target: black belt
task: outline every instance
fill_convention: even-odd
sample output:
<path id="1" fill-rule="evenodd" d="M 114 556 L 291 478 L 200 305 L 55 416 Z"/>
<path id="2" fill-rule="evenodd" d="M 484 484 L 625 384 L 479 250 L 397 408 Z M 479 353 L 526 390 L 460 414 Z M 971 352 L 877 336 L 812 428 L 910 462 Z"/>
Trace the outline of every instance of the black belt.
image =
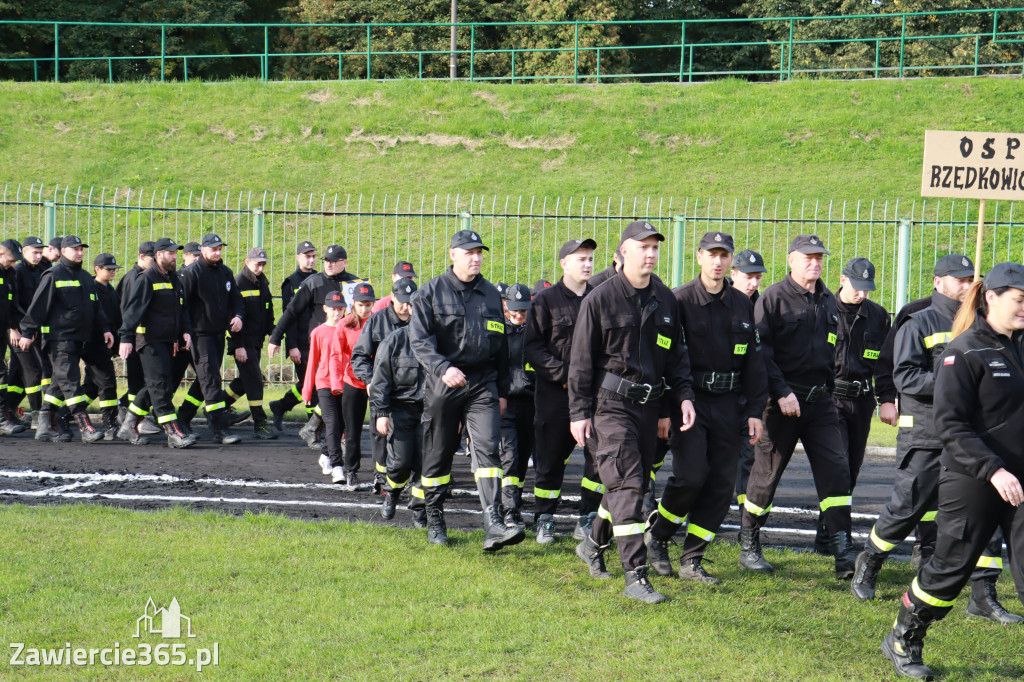
<path id="1" fill-rule="evenodd" d="M 872 388 L 870 380 L 847 381 L 836 379 L 835 384 L 834 395 L 843 398 L 855 399 L 872 393 Z"/>
<path id="2" fill-rule="evenodd" d="M 741 372 L 702 372 L 694 374 L 694 387 L 703 391 L 715 394 L 741 390 Z"/>
<path id="3" fill-rule="evenodd" d="M 668 388 L 663 378 L 656 384 L 642 384 L 633 382 L 608 372 L 601 372 L 599 376 L 601 388 L 623 396 L 632 401 L 642 405 L 647 403 L 651 400 L 659 398 Z"/>
<path id="4" fill-rule="evenodd" d="M 814 402 L 829 395 L 829 391 L 826 385 L 808 387 L 790 383 L 788 385 L 798 399 L 808 402 Z"/>

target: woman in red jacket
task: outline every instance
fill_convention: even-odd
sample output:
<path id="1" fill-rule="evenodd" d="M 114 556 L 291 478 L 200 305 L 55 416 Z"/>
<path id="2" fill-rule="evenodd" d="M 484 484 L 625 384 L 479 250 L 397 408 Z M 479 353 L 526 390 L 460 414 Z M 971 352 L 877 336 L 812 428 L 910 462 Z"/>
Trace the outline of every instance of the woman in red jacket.
<path id="1" fill-rule="evenodd" d="M 319 460 L 323 473 L 331 475 L 333 483 L 342 483 L 346 480 L 343 468 L 343 454 L 341 450 L 341 437 L 344 427 L 341 410 L 343 381 L 340 363 L 334 361 L 341 356 L 336 329 L 345 313 L 346 302 L 341 292 L 330 292 L 324 302 L 326 321 L 311 332 L 310 337 L 309 359 L 303 385 L 302 397 L 308 407 L 312 401 L 312 392 L 316 391 L 319 403 L 318 407 L 325 426 L 325 443 L 326 453 L 322 451 Z"/>
<path id="2" fill-rule="evenodd" d="M 347 487 L 354 490 L 359 483 L 357 474 L 361 459 L 361 437 L 368 404 L 366 385 L 354 375 L 351 364 L 352 351 L 367 320 L 372 313 L 375 297 L 373 287 L 367 283 L 359 283 L 354 289 L 352 295 L 352 312 L 339 323 L 336 329 L 337 342 L 340 350 L 338 356 L 331 359 L 332 365 L 336 364 L 342 375 L 345 386 L 341 403 L 343 421 L 348 426 L 345 430 L 344 465 Z"/>

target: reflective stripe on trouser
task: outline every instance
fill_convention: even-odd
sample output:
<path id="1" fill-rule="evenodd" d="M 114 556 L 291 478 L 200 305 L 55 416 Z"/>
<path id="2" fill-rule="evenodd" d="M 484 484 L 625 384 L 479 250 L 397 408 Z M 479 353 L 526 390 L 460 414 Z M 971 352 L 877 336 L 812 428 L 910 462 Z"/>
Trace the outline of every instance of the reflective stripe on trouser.
<path id="1" fill-rule="evenodd" d="M 694 404 L 697 416 L 693 428 L 680 432 L 681 417 L 673 417 L 670 442 L 672 455 L 672 472 L 666 483 L 651 531 L 656 537 L 670 538 L 687 516 L 689 522 L 684 547 L 683 560 L 702 556 L 728 513 L 736 475 L 740 437 L 734 426 L 739 417 L 739 399 L 736 393 L 702 395 Z"/>
<path id="2" fill-rule="evenodd" d="M 938 483 L 941 466 L 939 458 L 942 450 L 914 448 L 905 451 L 898 445 L 899 466 L 895 473 L 893 488 L 889 501 L 873 526 L 865 545 L 866 550 L 874 554 L 887 555 L 913 532 L 916 525 L 938 506 Z"/>
<path id="3" fill-rule="evenodd" d="M 577 444 L 571 434 L 568 401 L 568 392 L 557 385 L 537 380 L 535 404 L 543 407 L 535 413 L 533 429 L 535 482 L 537 487 L 543 490 L 562 490 L 566 487 L 565 472 L 569 460 Z M 584 465 L 580 491 L 579 513 L 586 514 L 596 511 L 605 492 L 593 461 L 589 442 L 584 451 Z M 533 504 L 537 514 L 556 514 L 559 498 L 536 498 Z"/>
<path id="4" fill-rule="evenodd" d="M 766 521 L 777 487 L 790 460 L 798 440 L 803 444 L 811 469 L 819 501 L 831 501 L 821 514 L 831 533 L 851 531 L 851 510 L 849 506 L 832 503 L 833 498 L 848 498 L 851 494 L 849 462 L 847 453 L 842 450 L 836 409 L 831 400 L 800 401 L 800 417 L 789 417 L 782 414 L 774 399 L 765 409 L 763 422 L 768 436 L 756 445 L 755 458 L 748 483 L 741 522 L 744 529 L 761 528 Z"/>
<path id="5" fill-rule="evenodd" d="M 226 407 L 227 395 L 222 387 L 221 365 L 225 344 L 225 338 L 223 334 L 213 335 L 194 335 L 191 351 L 197 378 L 196 382 L 200 388 L 207 413 Z M 190 395 L 195 395 L 190 388 Z"/>
<path id="6" fill-rule="evenodd" d="M 657 437 L 658 406 L 654 404 L 643 405 L 617 400 L 603 400 L 599 397 L 593 420 L 593 434 L 589 442 L 601 480 L 606 489 L 590 538 L 599 546 L 606 546 L 614 535 L 624 571 L 629 571 L 647 563 L 646 547 L 643 541 L 644 520 L 642 514 L 644 482 L 650 475 Z M 610 520 L 605 518 L 603 511 L 611 516 Z"/>
<path id="7" fill-rule="evenodd" d="M 235 393 L 240 396 L 245 394 L 254 424 L 267 420 L 267 416 L 263 406 L 264 390 L 264 379 L 260 365 L 261 349 L 246 346 L 247 361 L 243 363 L 236 363 L 238 376 L 229 385 L 228 395 Z"/>
<path id="8" fill-rule="evenodd" d="M 427 507 L 441 507 L 448 494 L 452 461 L 460 440 L 459 424 L 464 422 L 465 431 L 471 441 L 474 461 L 477 467 L 500 470 L 498 451 L 500 432 L 500 416 L 496 381 L 485 378 L 493 372 L 488 369 L 485 373 L 475 372 L 468 373 L 466 385 L 450 389 L 437 377 L 429 375 L 425 378 L 423 424 L 424 431 L 422 476 L 424 481 L 446 479 L 443 483 L 424 487 Z M 481 507 L 486 509 L 497 501 L 500 490 L 501 476 L 481 478 L 477 483 Z"/>
<path id="9" fill-rule="evenodd" d="M 927 561 L 921 568 L 915 583 L 908 592 L 912 600 L 923 605 L 941 617 L 960 593 L 967 581 L 998 576 L 999 570 L 993 567 L 978 568 L 979 559 L 983 554 L 994 557 L 1001 556 L 1001 537 L 998 551 L 993 551 L 998 528 L 1011 529 L 1011 535 L 1006 539 L 1010 547 L 1011 570 L 1018 586 L 1024 578 L 1024 525 L 1017 516 L 1021 511 L 1004 502 L 990 483 L 951 471 L 941 471 L 939 482 L 939 506 L 937 542 L 934 555 L 938 560 Z"/>
<path id="10" fill-rule="evenodd" d="M 146 383 L 128 409 L 137 414 L 139 405 L 145 408 L 152 406 L 152 410 L 161 425 L 177 418 L 172 396 L 177 385 L 173 383 L 174 363 L 173 343 L 148 343 L 138 351 Z"/>
<path id="11" fill-rule="evenodd" d="M 66 404 L 73 415 L 86 409 L 85 396 L 80 393 L 80 382 L 81 378 L 80 361 L 82 356 L 83 344 L 73 341 L 58 340 L 50 342 L 47 347 L 52 367 L 52 383 L 44 389 L 44 400 L 54 406 Z"/>
<path id="12" fill-rule="evenodd" d="M 527 472 L 530 458 L 534 455 L 534 435 L 535 421 L 533 397 L 510 397 L 507 401 L 506 410 L 500 421 L 499 459 L 503 473 L 501 488 L 501 502 L 506 511 L 521 508 L 522 484 Z"/>

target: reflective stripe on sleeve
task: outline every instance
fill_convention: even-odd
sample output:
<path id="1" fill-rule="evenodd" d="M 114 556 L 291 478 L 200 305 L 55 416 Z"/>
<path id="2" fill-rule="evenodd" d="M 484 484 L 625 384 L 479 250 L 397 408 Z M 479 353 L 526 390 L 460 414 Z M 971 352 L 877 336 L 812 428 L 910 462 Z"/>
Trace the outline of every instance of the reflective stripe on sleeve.
<path id="1" fill-rule="evenodd" d="M 952 339 L 952 332 L 939 332 L 924 338 L 924 344 L 926 348 L 930 349 L 937 345 L 947 343 Z"/>

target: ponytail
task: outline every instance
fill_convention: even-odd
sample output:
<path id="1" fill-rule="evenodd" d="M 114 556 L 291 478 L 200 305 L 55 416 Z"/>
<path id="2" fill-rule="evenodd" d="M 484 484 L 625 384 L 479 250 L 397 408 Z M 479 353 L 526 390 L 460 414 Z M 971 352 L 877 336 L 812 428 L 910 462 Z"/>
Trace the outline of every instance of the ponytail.
<path id="1" fill-rule="evenodd" d="M 977 315 L 987 316 L 987 304 L 985 300 L 983 281 L 979 280 L 972 284 L 955 317 L 951 332 L 953 339 L 968 329 L 974 324 Z"/>

